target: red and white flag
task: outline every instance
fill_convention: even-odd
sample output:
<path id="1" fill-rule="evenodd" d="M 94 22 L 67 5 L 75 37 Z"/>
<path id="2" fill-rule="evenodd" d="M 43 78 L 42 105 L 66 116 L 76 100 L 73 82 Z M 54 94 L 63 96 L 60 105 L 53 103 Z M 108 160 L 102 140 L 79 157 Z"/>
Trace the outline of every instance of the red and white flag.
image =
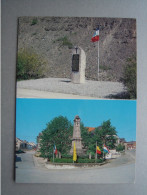
<path id="1" fill-rule="evenodd" d="M 99 41 L 99 28 L 97 28 L 96 31 L 93 36 L 91 40 L 92 42 L 96 42 Z"/>
<path id="2" fill-rule="evenodd" d="M 57 149 L 55 143 L 54 145 L 54 152 L 55 156 L 57 153 Z"/>

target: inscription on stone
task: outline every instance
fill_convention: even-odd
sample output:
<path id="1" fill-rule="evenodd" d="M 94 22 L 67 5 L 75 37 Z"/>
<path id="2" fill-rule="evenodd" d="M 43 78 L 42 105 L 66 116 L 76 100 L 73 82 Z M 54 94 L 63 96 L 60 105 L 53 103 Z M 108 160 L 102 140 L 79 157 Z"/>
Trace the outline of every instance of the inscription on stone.
<path id="1" fill-rule="evenodd" d="M 78 73 L 79 69 L 79 54 L 73 54 L 72 61 L 72 71 L 77 71 Z"/>

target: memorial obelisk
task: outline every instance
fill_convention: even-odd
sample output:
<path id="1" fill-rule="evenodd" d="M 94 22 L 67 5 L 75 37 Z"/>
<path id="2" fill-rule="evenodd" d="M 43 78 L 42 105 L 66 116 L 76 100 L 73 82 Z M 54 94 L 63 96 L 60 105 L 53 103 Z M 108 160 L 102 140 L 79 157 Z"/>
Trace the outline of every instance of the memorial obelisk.
<path id="1" fill-rule="evenodd" d="M 73 154 L 74 142 L 75 142 L 76 149 L 77 155 L 82 155 L 83 153 L 82 145 L 81 140 L 82 140 L 81 136 L 80 123 L 80 118 L 79 116 L 75 116 L 74 123 L 73 131 L 72 146 L 70 152 L 70 154 Z"/>

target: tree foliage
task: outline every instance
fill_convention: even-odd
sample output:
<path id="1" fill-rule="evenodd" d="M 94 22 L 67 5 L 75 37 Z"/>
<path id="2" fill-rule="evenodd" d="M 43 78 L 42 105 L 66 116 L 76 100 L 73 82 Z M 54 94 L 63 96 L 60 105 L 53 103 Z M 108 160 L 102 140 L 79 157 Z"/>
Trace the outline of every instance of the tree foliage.
<path id="1" fill-rule="evenodd" d="M 115 136 L 117 133 L 115 129 L 116 128 L 112 126 L 110 120 L 109 120 L 102 122 L 101 126 L 96 128 L 94 132 L 88 132 L 88 129 L 83 126 L 85 125 L 81 124 L 81 130 L 82 140 L 84 147 L 87 151 L 87 153 L 91 152 L 91 153 L 94 157 L 96 150 L 96 141 L 97 143 L 102 152 L 103 150 L 103 144 L 106 144 L 109 148 L 110 149 L 114 149 L 115 147 L 116 140 L 116 136 Z"/>
<path id="2" fill-rule="evenodd" d="M 56 146 L 58 151 L 61 152 L 62 156 L 68 158 L 71 146 L 72 140 L 73 126 L 69 120 L 65 117 L 61 116 L 55 118 L 47 124 L 47 126 L 45 130 L 43 130 L 40 143 L 41 145 L 41 149 L 40 151 L 42 156 L 45 157 L 51 158 L 53 155 L 53 149 L 54 143 Z M 116 132 L 115 127 L 112 126 L 110 120 L 107 120 L 102 123 L 100 127 L 98 127 L 92 132 L 88 132 L 88 130 L 81 121 L 80 127 L 81 131 L 82 142 L 83 148 L 86 152 L 85 156 L 89 154 L 90 151 L 92 155 L 92 158 L 95 158 L 96 146 L 96 142 L 102 152 L 103 150 L 103 146 L 104 142 L 109 148 L 109 149 L 113 149 L 115 148 L 116 138 Z M 103 156 L 101 155 L 103 154 L 99 155 L 97 156 Z"/>
<path id="3" fill-rule="evenodd" d="M 73 127 L 71 123 L 66 117 L 60 116 L 53 119 L 53 120 L 48 123 L 46 129 L 42 132 L 41 141 L 41 149 L 40 151 L 43 157 L 52 157 L 53 153 L 53 149 L 54 145 L 55 144 L 58 150 L 59 151 L 63 154 L 67 154 L 69 152 L 71 145 L 71 139 L 72 131 Z"/>
<path id="4" fill-rule="evenodd" d="M 114 128 L 111 124 L 111 121 L 110 120 L 106 120 L 108 121 L 104 121 L 101 126 L 102 127 L 98 127 L 99 136 L 100 136 L 103 141 L 104 145 L 105 144 L 111 149 L 115 148 L 116 138 L 117 133 L 115 127 Z"/>
<path id="5" fill-rule="evenodd" d="M 122 80 L 124 84 L 127 88 L 131 99 L 135 99 L 136 97 L 136 59 L 134 56 L 133 58 L 129 58 L 127 59 L 127 63 L 125 67 Z"/>
<path id="6" fill-rule="evenodd" d="M 47 61 L 40 56 L 31 49 L 26 49 L 26 48 L 24 49 L 20 49 L 18 52 L 17 59 L 17 63 L 16 70 L 17 80 L 35 79 L 39 78 L 44 77 L 45 70 L 45 66 L 47 63 Z"/>

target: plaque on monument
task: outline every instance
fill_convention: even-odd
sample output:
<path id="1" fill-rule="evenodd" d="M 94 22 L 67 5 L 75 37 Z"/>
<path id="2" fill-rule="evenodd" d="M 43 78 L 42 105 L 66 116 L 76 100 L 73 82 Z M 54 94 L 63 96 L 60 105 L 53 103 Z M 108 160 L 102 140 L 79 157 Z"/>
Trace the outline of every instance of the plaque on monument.
<path id="1" fill-rule="evenodd" d="M 72 71 L 77 71 L 78 73 L 79 69 L 79 54 L 74 54 L 72 58 Z"/>
<path id="2" fill-rule="evenodd" d="M 86 55 L 84 51 L 81 47 L 75 47 L 72 51 L 72 67 L 71 82 L 74 83 L 78 84 L 83 83 L 85 83 L 85 76 L 86 60 Z"/>

